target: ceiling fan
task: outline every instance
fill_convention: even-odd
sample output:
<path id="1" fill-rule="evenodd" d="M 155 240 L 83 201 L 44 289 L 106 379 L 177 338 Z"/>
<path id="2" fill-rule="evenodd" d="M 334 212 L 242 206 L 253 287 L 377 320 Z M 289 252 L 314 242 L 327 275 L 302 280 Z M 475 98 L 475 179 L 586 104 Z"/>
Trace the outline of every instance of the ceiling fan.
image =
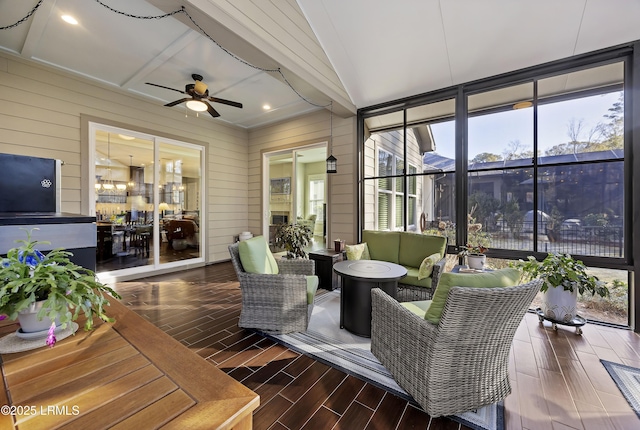
<path id="1" fill-rule="evenodd" d="M 182 93 L 191 96 L 191 98 L 185 98 L 165 104 L 164 106 L 171 107 L 186 102 L 187 107 L 193 110 L 201 112 L 207 110 L 212 117 L 218 117 L 221 115 L 206 101 L 210 101 L 240 108 L 244 106 L 240 103 L 215 97 L 209 96 L 209 92 L 206 84 L 202 82 L 203 77 L 198 74 L 192 74 L 191 76 L 195 83 L 187 84 L 184 91 L 148 82 L 146 84 Z"/>

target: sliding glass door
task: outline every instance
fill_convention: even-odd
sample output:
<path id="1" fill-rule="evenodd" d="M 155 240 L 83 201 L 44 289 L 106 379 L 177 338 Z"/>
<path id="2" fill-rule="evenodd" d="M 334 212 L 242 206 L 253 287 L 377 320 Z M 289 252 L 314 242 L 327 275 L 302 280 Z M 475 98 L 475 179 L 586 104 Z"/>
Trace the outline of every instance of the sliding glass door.
<path id="1" fill-rule="evenodd" d="M 91 124 L 90 129 L 94 164 L 90 177 L 94 178 L 95 214 L 97 222 L 97 238 L 96 269 L 97 273 L 111 273 L 126 274 L 143 272 L 163 266 L 181 265 L 186 262 L 203 261 L 202 248 L 201 209 L 203 201 L 203 148 L 195 145 L 97 124 Z"/>

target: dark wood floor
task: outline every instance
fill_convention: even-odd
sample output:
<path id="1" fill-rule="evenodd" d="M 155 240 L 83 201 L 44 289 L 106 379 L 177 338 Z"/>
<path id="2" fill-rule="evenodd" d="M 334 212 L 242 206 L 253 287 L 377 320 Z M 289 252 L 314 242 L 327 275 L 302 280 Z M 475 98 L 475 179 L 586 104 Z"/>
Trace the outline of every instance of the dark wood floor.
<path id="1" fill-rule="evenodd" d="M 116 288 L 127 305 L 201 356 L 253 390 L 261 396 L 261 404 L 254 416 L 255 429 L 434 429 L 467 429 L 446 418 L 433 419 L 401 399 L 357 379 L 237 326 L 240 307 L 239 285 L 230 263 L 222 263 L 207 267 L 117 284 Z M 577 336 L 572 329 L 560 327 L 558 331 L 539 324 L 536 315 L 528 314 L 518 330 L 511 355 L 511 380 L 514 391 L 505 401 L 506 429 L 639 429 L 640 422 L 600 362 L 600 358 L 633 366 L 640 367 L 640 337 L 633 332 L 588 324 L 582 336 Z"/>

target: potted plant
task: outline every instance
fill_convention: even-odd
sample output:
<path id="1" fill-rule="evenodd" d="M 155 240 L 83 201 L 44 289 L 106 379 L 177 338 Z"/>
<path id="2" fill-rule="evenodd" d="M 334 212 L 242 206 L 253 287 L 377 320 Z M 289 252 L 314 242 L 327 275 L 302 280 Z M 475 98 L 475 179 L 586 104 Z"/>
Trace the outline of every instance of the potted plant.
<path id="1" fill-rule="evenodd" d="M 291 259 L 296 258 L 307 258 L 307 254 L 303 247 L 310 245 L 309 244 L 312 238 L 312 232 L 308 226 L 300 224 L 281 224 L 277 226 L 274 239 L 274 243 L 276 247 L 285 249 L 287 253 L 286 257 Z"/>
<path id="2" fill-rule="evenodd" d="M 54 249 L 45 255 L 36 248 L 38 244 L 48 244 L 48 242 L 32 240 L 32 231 L 26 230 L 27 240 L 17 240 L 21 245 L 8 251 L 7 256 L 0 261 L 0 314 L 12 320 L 19 320 L 22 332 L 29 333 L 46 332 L 49 327 L 49 337 L 46 343 L 52 346 L 55 342 L 54 331 L 59 323 L 64 328 L 78 317 L 81 312 L 86 316 L 85 330 L 91 330 L 93 326 L 93 317 L 96 316 L 107 322 L 115 321 L 106 315 L 104 307 L 109 304 L 104 294 L 109 294 L 116 298 L 121 298 L 113 289 L 99 282 L 94 272 L 71 262 L 69 258 L 72 254 L 62 249 Z"/>
<path id="3" fill-rule="evenodd" d="M 462 261 L 466 256 L 466 261 L 469 268 L 479 270 L 483 270 L 486 264 L 486 257 L 485 252 L 489 249 L 479 244 L 472 244 L 468 243 L 467 245 L 461 246 L 458 255 Z"/>
<path id="4" fill-rule="evenodd" d="M 542 312 L 547 319 L 563 322 L 570 322 L 577 316 L 577 294 L 591 293 L 593 295 L 597 294 L 602 297 L 609 296 L 609 291 L 605 284 L 595 276 L 589 275 L 583 262 L 575 259 L 570 254 L 549 253 L 540 263 L 533 256 L 529 256 L 527 261 L 520 260 L 516 265 L 523 271 L 523 276 L 527 279 L 534 279 L 539 278 L 543 280 L 541 288 L 543 296 Z"/>

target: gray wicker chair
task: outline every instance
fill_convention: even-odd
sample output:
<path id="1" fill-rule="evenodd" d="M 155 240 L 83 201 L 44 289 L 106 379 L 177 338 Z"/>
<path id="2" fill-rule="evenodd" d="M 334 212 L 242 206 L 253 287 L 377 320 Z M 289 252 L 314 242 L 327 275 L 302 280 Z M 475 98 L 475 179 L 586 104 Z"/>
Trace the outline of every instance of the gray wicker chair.
<path id="1" fill-rule="evenodd" d="M 239 242 L 228 247 L 236 274 L 240 283 L 242 302 L 242 307 L 238 325 L 243 328 L 252 328 L 267 332 L 284 333 L 306 331 L 314 304 L 307 304 L 307 286 L 306 275 L 315 275 L 315 261 L 305 259 L 282 259 L 277 261 L 280 273 L 276 275 L 266 274 L 255 274 L 245 272 L 240 260 L 238 248 Z"/>
<path id="2" fill-rule="evenodd" d="M 465 412 L 500 401 L 511 392 L 508 374 L 509 352 L 515 332 L 531 302 L 540 288 L 541 281 L 537 280 L 523 285 L 503 288 L 484 288 L 452 287 L 447 298 L 440 323 L 435 325 L 412 313 L 379 289 L 372 290 L 372 322 L 371 351 L 390 372 L 401 387 L 407 391 L 427 413 L 434 417 Z"/>

